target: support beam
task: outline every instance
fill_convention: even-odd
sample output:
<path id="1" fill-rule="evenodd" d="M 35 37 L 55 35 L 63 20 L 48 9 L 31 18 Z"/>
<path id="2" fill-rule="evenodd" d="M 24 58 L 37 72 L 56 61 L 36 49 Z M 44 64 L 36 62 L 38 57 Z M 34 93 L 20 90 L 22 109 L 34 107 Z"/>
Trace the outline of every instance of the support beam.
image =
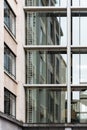
<path id="1" fill-rule="evenodd" d="M 68 36 L 67 49 L 67 123 L 71 123 L 71 85 L 70 87 L 71 81 L 71 12 L 70 5 L 71 7 L 70 2 L 70 0 L 66 1 L 68 2 L 67 5 L 68 3 L 67 8 L 67 29 L 68 27 L 67 32 Z"/>

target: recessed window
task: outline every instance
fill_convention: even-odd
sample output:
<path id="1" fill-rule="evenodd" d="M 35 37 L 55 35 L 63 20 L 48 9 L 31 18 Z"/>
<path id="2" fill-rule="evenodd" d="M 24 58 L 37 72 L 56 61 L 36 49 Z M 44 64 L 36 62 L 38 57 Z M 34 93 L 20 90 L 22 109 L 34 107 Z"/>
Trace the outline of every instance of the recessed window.
<path id="1" fill-rule="evenodd" d="M 12 78 L 16 79 L 16 57 L 6 45 L 4 45 L 4 67 L 5 71 L 11 75 L 12 77 Z"/>
<path id="2" fill-rule="evenodd" d="M 9 91 L 5 88 L 4 91 L 4 113 L 13 117 L 16 117 L 16 96 Z"/>
<path id="3" fill-rule="evenodd" d="M 4 22 L 5 24 L 14 36 L 16 35 L 16 16 L 15 15 L 8 4 L 7 1 L 4 1 Z"/>

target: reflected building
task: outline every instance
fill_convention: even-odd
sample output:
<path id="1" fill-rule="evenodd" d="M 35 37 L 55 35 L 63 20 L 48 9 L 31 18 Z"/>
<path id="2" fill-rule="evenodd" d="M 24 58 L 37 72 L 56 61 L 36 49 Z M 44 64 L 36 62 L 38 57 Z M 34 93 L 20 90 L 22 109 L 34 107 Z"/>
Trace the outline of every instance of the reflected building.
<path id="1" fill-rule="evenodd" d="M 26 98 L 27 102 L 26 103 L 27 123 L 60 123 L 65 122 L 65 102 L 66 104 L 65 97 L 65 92 L 57 91 L 53 91 L 49 89 L 33 89 L 35 90 L 26 89 Z M 57 54 L 57 52 L 40 50 L 38 51 L 31 51 L 27 50 L 26 53 L 26 83 L 29 84 L 61 84 L 66 83 L 66 68 L 67 66 L 62 54 Z M 34 13 L 27 12 L 26 15 L 26 44 L 29 45 L 41 45 L 39 46 L 46 45 L 59 45 L 61 40 L 62 35 L 63 37 L 63 32 L 60 24 L 57 17 L 56 18 L 57 14 L 56 13 L 48 12 L 40 13 L 42 12 L 37 13 L 33 12 Z M 44 6 L 46 6 L 48 3 L 49 6 L 54 5 L 56 1 L 54 0 L 50 0 L 52 1 L 40 1 L 40 4 Z M 27 3 L 30 7 L 30 3 L 31 4 L 29 0 L 27 0 Z M 38 6 L 39 6 L 39 3 L 35 2 L 37 3 L 31 3 Z M 63 114 L 62 112 L 63 109 Z"/>
<path id="2" fill-rule="evenodd" d="M 0 3 L 0 130 L 64 130 L 87 130 L 87 0 L 5 0 L 1 0 Z"/>

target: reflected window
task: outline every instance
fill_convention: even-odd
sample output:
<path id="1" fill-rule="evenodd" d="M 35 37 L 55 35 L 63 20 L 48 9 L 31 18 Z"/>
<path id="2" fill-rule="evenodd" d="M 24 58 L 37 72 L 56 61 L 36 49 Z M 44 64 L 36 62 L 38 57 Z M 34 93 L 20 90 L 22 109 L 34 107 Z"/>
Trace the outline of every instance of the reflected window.
<path id="1" fill-rule="evenodd" d="M 43 30 L 41 26 L 40 31 L 40 45 L 42 45 L 43 41 Z"/>
<path id="2" fill-rule="evenodd" d="M 26 121 L 28 123 L 62 123 L 66 122 L 66 115 L 67 107 L 65 110 L 65 105 L 67 101 L 66 94 L 66 89 L 65 91 L 61 89 L 57 90 L 59 89 L 53 89 L 55 90 L 51 89 L 53 90 L 47 88 L 39 89 L 40 88 L 31 89 L 27 88 L 26 91 L 26 116 L 27 114 Z"/>
<path id="3" fill-rule="evenodd" d="M 56 33 L 56 44 L 59 45 L 59 37 Z"/>
<path id="4" fill-rule="evenodd" d="M 47 44 L 52 45 L 67 45 L 67 22 L 66 11 L 65 13 L 63 12 L 58 13 L 60 12 L 27 12 L 25 16 L 26 16 L 26 44 L 29 45 L 49 45 Z"/>
<path id="5" fill-rule="evenodd" d="M 53 55 L 51 52 L 53 51 L 48 52 L 50 51 L 44 52 L 46 51 L 42 52 L 44 51 L 28 51 L 27 49 L 26 54 L 26 83 L 32 84 L 36 83 L 37 84 L 43 83 L 54 84 L 57 82 L 61 84 L 65 84 L 66 82 L 66 77 L 67 61 L 66 63 L 67 59 L 66 54 L 57 54 L 57 53 L 56 51 Z"/>
<path id="6" fill-rule="evenodd" d="M 67 4 L 67 0 L 37 0 L 39 1 L 31 0 L 25 0 L 26 7 L 27 6 L 64 6 L 64 8 Z"/>

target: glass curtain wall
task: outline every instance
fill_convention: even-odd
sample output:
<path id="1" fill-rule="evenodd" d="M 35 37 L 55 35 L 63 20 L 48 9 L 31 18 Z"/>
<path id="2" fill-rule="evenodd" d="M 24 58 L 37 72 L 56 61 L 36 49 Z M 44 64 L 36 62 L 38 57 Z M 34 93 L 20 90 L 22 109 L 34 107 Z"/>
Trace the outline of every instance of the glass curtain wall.
<path id="1" fill-rule="evenodd" d="M 67 99 L 66 94 L 66 88 L 65 90 L 61 88 L 60 89 L 56 89 L 52 88 L 53 89 L 45 88 L 32 88 L 34 89 L 30 88 L 31 89 L 27 88 L 26 91 L 26 109 L 27 113 L 25 114 L 27 114 L 26 119 L 27 123 L 62 123 L 66 122 L 67 115 L 66 110 Z"/>
<path id="2" fill-rule="evenodd" d="M 37 0 L 39 1 L 35 0 L 25 0 L 25 5 L 28 6 L 57 6 L 55 7 L 59 6 L 63 6 L 66 7 L 67 5 L 67 0 Z"/>
<path id="3" fill-rule="evenodd" d="M 86 27 L 87 19 L 87 9 L 83 7 L 87 5 L 87 0 L 37 0 L 26 0 L 25 3 L 25 35 L 26 33 L 25 40 L 25 48 L 26 70 L 26 82 L 25 86 L 26 98 L 26 122 L 29 123 L 73 123 L 71 122 L 78 123 L 87 123 L 86 113 L 87 111 L 86 87 L 87 87 L 86 75 L 87 69 L 87 42 L 86 37 L 87 25 Z M 55 87 L 56 85 L 56 89 L 54 89 Z M 71 115 L 71 117 L 68 116 Z"/>

